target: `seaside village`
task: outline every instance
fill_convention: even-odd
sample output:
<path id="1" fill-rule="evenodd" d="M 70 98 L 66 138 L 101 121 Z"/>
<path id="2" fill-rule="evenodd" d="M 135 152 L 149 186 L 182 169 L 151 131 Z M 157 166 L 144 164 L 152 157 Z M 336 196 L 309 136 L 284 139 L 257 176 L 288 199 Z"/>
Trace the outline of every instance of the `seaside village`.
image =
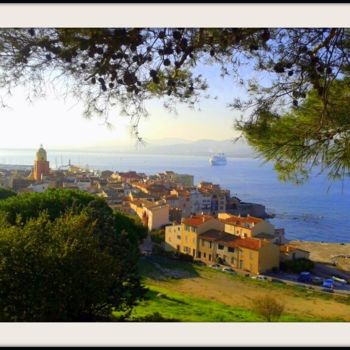
<path id="1" fill-rule="evenodd" d="M 309 257 L 309 252 L 297 248 L 289 244 L 283 228 L 275 228 L 268 220 L 269 216 L 261 204 L 244 202 L 216 184 L 204 181 L 194 186 L 194 176 L 186 174 L 178 174 L 172 171 L 148 175 L 131 171 L 126 172 L 100 171 L 84 169 L 69 163 L 54 170 L 50 166 L 45 149 L 41 146 L 36 153 L 33 167 L 13 169 L 5 168 L 0 170 L 0 186 L 11 189 L 18 193 L 29 192 L 43 192 L 50 188 L 59 188 L 78 189 L 104 198 L 112 208 L 130 215 L 137 215 L 150 232 L 157 230 L 165 230 L 165 239 L 162 245 L 165 251 L 188 255 L 207 264 L 221 263 L 239 271 L 243 271 L 252 274 L 261 274 L 278 268 L 281 261 Z M 149 236 L 142 246 L 143 254 L 152 254 L 152 244 Z"/>

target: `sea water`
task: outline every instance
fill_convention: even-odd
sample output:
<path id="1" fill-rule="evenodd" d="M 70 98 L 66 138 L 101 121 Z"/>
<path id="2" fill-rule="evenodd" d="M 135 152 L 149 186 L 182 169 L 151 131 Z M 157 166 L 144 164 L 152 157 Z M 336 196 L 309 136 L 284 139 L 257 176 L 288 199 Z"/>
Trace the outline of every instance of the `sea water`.
<path id="1" fill-rule="evenodd" d="M 306 184 L 297 186 L 290 183 L 284 183 L 279 181 L 271 163 L 263 164 L 262 160 L 250 158 L 227 158 L 227 166 L 209 166 L 208 157 L 198 156 L 150 155 L 133 153 L 129 154 L 123 153 L 82 152 L 54 151 L 47 150 L 51 168 L 55 168 L 61 165 L 67 165 L 70 159 L 72 164 L 99 170 L 127 171 L 132 170 L 149 174 L 170 170 L 180 173 L 193 174 L 195 183 L 206 181 L 214 182 L 231 191 L 231 195 L 239 197 L 242 201 L 260 203 L 266 206 L 267 211 L 275 214 L 275 218 L 269 220 L 277 228 L 285 228 L 287 238 L 314 241 L 337 242 L 350 242 L 350 177 L 340 181 L 329 181 L 325 175 L 313 176 Z M 0 164 L 18 164 L 29 165 L 33 164 L 35 150 L 0 150 Z"/>

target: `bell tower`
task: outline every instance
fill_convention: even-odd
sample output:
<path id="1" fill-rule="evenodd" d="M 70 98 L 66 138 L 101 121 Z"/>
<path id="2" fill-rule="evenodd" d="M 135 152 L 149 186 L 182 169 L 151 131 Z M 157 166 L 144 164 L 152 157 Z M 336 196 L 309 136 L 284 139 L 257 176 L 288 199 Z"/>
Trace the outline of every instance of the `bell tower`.
<path id="1" fill-rule="evenodd" d="M 34 164 L 34 169 L 33 174 L 34 180 L 38 181 L 42 180 L 43 176 L 47 176 L 50 172 L 49 163 L 47 160 L 47 154 L 45 150 L 41 144 L 39 149 L 36 153 L 36 158 Z"/>

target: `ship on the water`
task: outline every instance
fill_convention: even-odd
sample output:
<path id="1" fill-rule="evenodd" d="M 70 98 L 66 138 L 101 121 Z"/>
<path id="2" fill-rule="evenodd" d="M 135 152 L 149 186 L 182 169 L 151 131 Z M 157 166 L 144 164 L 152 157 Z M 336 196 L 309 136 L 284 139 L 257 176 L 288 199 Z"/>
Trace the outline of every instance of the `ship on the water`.
<path id="1" fill-rule="evenodd" d="M 211 166 L 220 166 L 225 165 L 227 164 L 226 155 L 225 157 L 224 153 L 218 153 L 209 158 L 209 162 Z"/>

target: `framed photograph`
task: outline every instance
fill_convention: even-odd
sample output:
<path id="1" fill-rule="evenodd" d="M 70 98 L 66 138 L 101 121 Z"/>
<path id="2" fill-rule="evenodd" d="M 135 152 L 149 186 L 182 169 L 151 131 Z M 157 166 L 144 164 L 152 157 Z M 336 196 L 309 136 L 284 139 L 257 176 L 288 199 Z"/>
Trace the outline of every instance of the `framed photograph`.
<path id="1" fill-rule="evenodd" d="M 349 4 L 110 4 L 0 4 L 0 56 L 0 313 L 1 345 L 35 346 L 349 346 L 350 296 L 350 73 L 350 47 Z"/>

